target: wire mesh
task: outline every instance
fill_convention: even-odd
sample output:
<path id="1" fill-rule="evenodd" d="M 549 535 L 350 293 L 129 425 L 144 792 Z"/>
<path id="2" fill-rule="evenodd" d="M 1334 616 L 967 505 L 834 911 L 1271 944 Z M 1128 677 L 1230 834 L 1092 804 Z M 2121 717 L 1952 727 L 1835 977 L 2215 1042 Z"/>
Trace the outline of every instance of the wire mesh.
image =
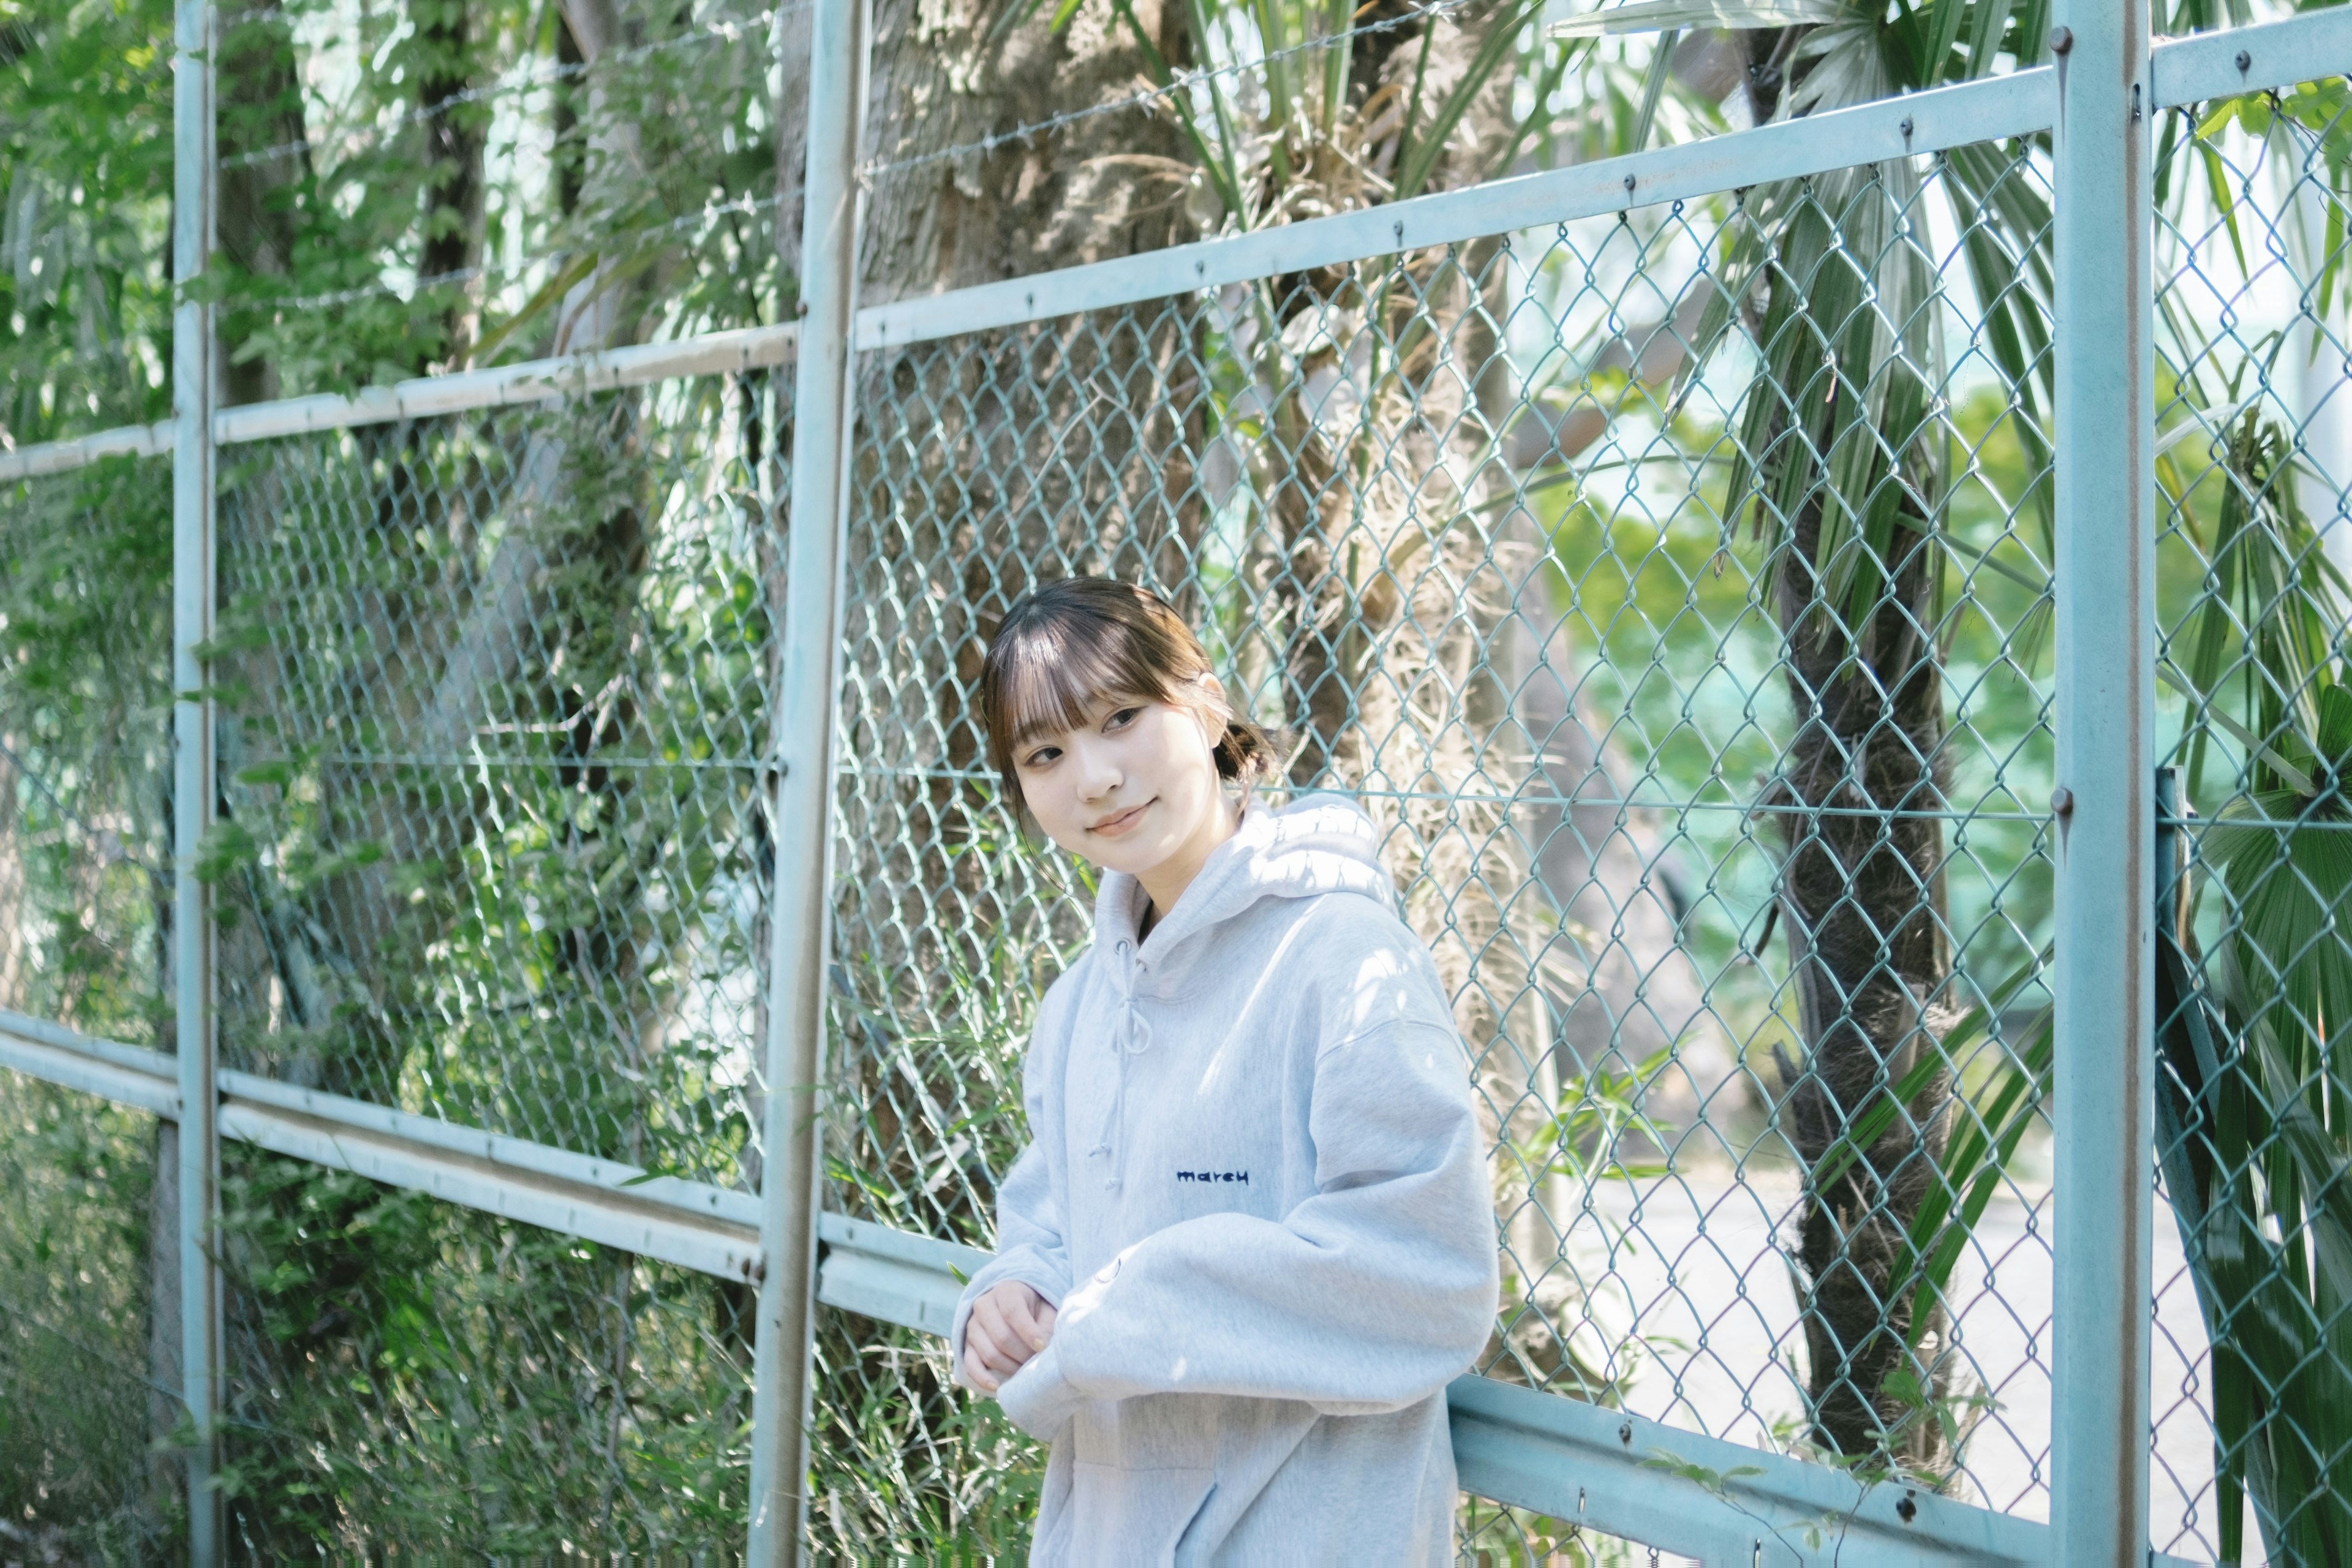
<path id="1" fill-rule="evenodd" d="M 168 1047 L 170 533 L 167 477 L 154 461 L 119 460 L 0 489 L 0 1006 L 130 1042 Z M 141 1114 L 0 1070 L 0 1555 L 40 1561 L 147 1561 L 173 1550 L 182 1510 L 172 1436 L 179 1422 L 173 1130 Z"/>
<path id="2" fill-rule="evenodd" d="M 740 1551 L 745 1508 L 754 1292 L 751 1289 L 303 1163 L 238 1147 L 225 1151 L 230 1391 L 225 1432 L 233 1539 L 240 1557 L 258 1563 L 403 1552 L 472 1556 L 726 1558 Z"/>
<path id="3" fill-rule="evenodd" d="M 115 458 L 76 472 L 0 486 L 0 1007 L 60 1021 L 89 1033 L 169 1049 L 167 958 L 170 889 L 170 528 L 168 470 L 157 461 Z"/>
<path id="4" fill-rule="evenodd" d="M 0 1074 L 0 1558 L 35 1562 L 143 1562 L 169 1558 L 184 1532 L 181 1461 L 172 1439 L 184 1423 L 179 1394 L 174 1150 L 169 1123 L 3 1070 Z"/>
<path id="5" fill-rule="evenodd" d="M 2162 716 L 2176 735 L 2177 787 L 2160 825 L 2172 905 L 2158 942 L 2158 1131 L 2160 1182 L 2157 1433 L 2158 1548 L 2229 1560 L 2326 1563 L 2352 1553 L 2352 1516 L 2339 1480 L 2352 1458 L 2352 1239 L 2342 1000 L 2352 965 L 2342 934 L 2347 820 L 2338 779 L 2352 745 L 2352 693 L 2344 687 L 2351 538 L 2352 428 L 2341 277 L 2351 133 L 2345 81 L 2326 79 L 2167 117 L 2159 171 L 2159 452 Z"/>
<path id="6" fill-rule="evenodd" d="M 726 5 L 609 21 L 584 61 L 568 24 L 506 29 L 457 9 L 419 22 L 349 7 L 328 17 L 259 11 L 223 31 L 222 77 L 247 90 L 224 92 L 219 139 L 229 286 L 221 330 L 240 349 L 228 375 L 238 399 L 346 389 L 395 374 L 488 364 L 772 320 L 792 286 L 782 271 L 773 148 L 780 66 L 806 24 L 807 0 L 761 9 Z"/>
<path id="7" fill-rule="evenodd" d="M 223 822 L 206 866 L 222 902 L 221 1046 L 224 1065 L 699 1181 L 754 1185 L 768 861 L 762 763 L 776 646 L 768 626 L 778 586 L 774 384 L 758 378 L 666 384 L 659 390 L 230 448 L 220 517 Z"/>
<path id="8" fill-rule="evenodd" d="M 222 820 L 205 861 L 220 900 L 219 1017 L 224 1066 L 697 1181 L 757 1190 L 769 878 L 765 732 L 777 651 L 784 398 L 778 377 L 757 374 L 226 449 L 220 513 Z M 476 1552 L 730 1550 L 744 1508 L 751 1303 L 746 1288 L 275 1158 L 241 1153 L 229 1175 L 233 1444 L 247 1545 L 256 1556 L 398 1543 Z"/>
<path id="9" fill-rule="evenodd" d="M 835 988 L 833 1201 L 847 1213 L 985 1245 L 995 1180 L 1022 1140 L 1015 1083 L 1029 1005 L 1085 936 L 1086 875 L 1006 816 L 982 762 L 970 686 L 992 621 L 1034 583 L 1074 573 L 1112 573 L 1160 587 L 1202 631 L 1229 689 L 1294 743 L 1284 787 L 1347 790 L 1375 817 L 1407 909 L 1453 989 L 1494 1145 L 1507 1303 L 1482 1372 L 1764 1446 L 1842 1451 L 2005 1510 L 2046 1506 L 2048 1260 L 2038 1009 L 2048 925 L 2047 800 L 2046 174 L 2030 148 L 1985 146 L 1490 241 L 1388 258 L 865 357 L 849 554 Z M 919 1496 L 880 1483 L 839 1503 L 858 1541 L 904 1542 L 931 1510 L 986 1520 L 1034 1481 L 979 1443 Z M 833 1403 L 896 1399 L 957 1432 L 940 1354 L 872 1344 L 835 1315 Z M 1476 1548 L 1527 1554 L 1547 1527 L 1488 1510 Z"/>

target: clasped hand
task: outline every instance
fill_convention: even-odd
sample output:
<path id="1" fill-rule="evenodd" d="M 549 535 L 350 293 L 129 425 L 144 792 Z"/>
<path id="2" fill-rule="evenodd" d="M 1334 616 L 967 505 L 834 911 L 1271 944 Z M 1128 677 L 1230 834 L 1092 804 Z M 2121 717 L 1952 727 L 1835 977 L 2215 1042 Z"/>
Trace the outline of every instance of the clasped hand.
<path id="1" fill-rule="evenodd" d="M 1052 1334 L 1057 1311 L 1033 1289 L 1014 1280 L 994 1286 L 975 1301 L 965 1325 L 963 1362 L 967 1381 L 983 1392 L 993 1394 L 1004 1381 L 1047 1345 Z"/>

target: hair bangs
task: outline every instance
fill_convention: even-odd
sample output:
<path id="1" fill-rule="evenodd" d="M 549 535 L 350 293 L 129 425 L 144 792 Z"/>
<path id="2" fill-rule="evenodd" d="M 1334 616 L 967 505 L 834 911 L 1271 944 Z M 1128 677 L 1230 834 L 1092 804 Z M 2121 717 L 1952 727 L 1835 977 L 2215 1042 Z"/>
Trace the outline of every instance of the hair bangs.
<path id="1" fill-rule="evenodd" d="M 1013 632 L 1002 656 L 997 712 L 992 716 L 992 735 L 1002 737 L 1006 758 L 1035 737 L 1080 728 L 1107 697 L 1131 696 L 1160 700 L 1169 695 L 1130 627 L 1118 622 L 1065 614 L 1042 616 Z"/>

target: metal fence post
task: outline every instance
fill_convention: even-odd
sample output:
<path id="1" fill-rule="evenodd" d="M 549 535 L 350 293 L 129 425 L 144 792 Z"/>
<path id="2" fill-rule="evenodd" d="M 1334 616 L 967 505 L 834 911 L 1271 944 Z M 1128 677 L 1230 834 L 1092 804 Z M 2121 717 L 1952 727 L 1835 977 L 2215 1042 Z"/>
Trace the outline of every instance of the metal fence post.
<path id="1" fill-rule="evenodd" d="M 869 17 L 866 0 L 817 0 L 813 28 L 801 288 L 802 327 L 795 374 L 784 658 L 779 702 L 774 875 L 761 1221 L 762 1272 L 756 1344 L 749 1563 L 765 1565 L 796 1560 L 804 1521 L 819 1169 L 818 1085 L 823 1074 L 830 919 L 834 723 L 839 679 L 844 521 L 855 415 L 851 394 L 857 256 L 862 199 L 856 166 L 866 100 Z"/>
<path id="2" fill-rule="evenodd" d="M 2055 154 L 2056 774 L 2055 1214 L 2052 1561 L 2072 1565 L 2145 1563 L 2149 1505 L 2153 1100 L 2150 1067 L 2153 1022 L 2155 578 L 2150 20 L 2147 0 L 2060 0 L 2052 37 L 2058 85 Z"/>
<path id="3" fill-rule="evenodd" d="M 221 1560 L 223 1521 L 214 1479 L 218 1461 L 216 1426 L 222 1396 L 221 1286 L 213 1247 L 218 1205 L 213 912 L 209 890 L 194 875 L 198 850 L 216 800 L 215 710 L 201 648 L 213 637 L 215 582 L 213 409 L 215 400 L 213 310 L 184 291 L 203 274 L 214 242 L 216 179 L 215 153 L 213 13 L 209 0 L 178 0 L 175 17 L 173 280 L 183 290 L 173 316 L 173 521 L 174 855 L 173 945 L 180 1121 L 179 1246 L 184 1395 L 195 1432 L 188 1458 L 190 1559 L 201 1568 Z"/>

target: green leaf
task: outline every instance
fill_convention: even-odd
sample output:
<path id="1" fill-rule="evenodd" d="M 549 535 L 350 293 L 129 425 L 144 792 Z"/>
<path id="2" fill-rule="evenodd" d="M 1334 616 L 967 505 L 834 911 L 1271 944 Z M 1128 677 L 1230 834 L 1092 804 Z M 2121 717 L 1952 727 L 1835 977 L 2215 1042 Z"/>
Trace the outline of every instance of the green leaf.
<path id="1" fill-rule="evenodd" d="M 1515 58 L 1520 27 L 1539 14 L 1546 0 L 1512 0 L 1510 10 L 1491 26 L 1477 52 L 1428 127 L 1416 132 L 1404 167 L 1400 169 L 1393 188 L 1394 199 L 1404 200 L 1419 195 L 1442 155 L 1456 126 L 1498 70 Z"/>
<path id="2" fill-rule="evenodd" d="M 2200 141 L 2197 148 L 2207 173 L 2209 191 L 2217 209 L 2222 214 L 2241 274 L 2247 275 L 2247 260 L 2233 195 L 2230 189 L 2226 170 L 2219 153 L 2208 143 Z"/>
<path id="3" fill-rule="evenodd" d="M 2054 950 L 2047 945 L 1993 990 L 1986 1003 L 1969 1010 L 1948 1031 L 1936 1050 L 1923 1052 L 1919 1060 L 1890 1089 L 1874 1097 L 1815 1164 L 1811 1181 L 1817 1191 L 1835 1182 L 1886 1131 L 1899 1113 L 1926 1089 L 1937 1072 L 1947 1068 L 1957 1053 L 1985 1032 L 1993 1020 L 2047 969 Z"/>
<path id="4" fill-rule="evenodd" d="M 1920 64 L 1920 80 L 1922 85 L 1944 80 L 1946 63 L 1956 47 L 1969 8 L 1969 0 L 1934 0 L 1928 14 L 1928 37 L 1926 54 Z"/>
<path id="5" fill-rule="evenodd" d="M 514 314 L 485 334 L 468 354 L 468 363 L 484 365 L 515 333 L 560 302 L 573 286 L 591 274 L 598 265 L 599 254 L 592 252 L 577 257 L 550 278 Z"/>
<path id="6" fill-rule="evenodd" d="M 208 884 L 216 882 L 232 873 L 258 862 L 263 845 L 249 831 L 232 818 L 216 818 L 203 832 L 193 868 L 198 881 Z"/>

